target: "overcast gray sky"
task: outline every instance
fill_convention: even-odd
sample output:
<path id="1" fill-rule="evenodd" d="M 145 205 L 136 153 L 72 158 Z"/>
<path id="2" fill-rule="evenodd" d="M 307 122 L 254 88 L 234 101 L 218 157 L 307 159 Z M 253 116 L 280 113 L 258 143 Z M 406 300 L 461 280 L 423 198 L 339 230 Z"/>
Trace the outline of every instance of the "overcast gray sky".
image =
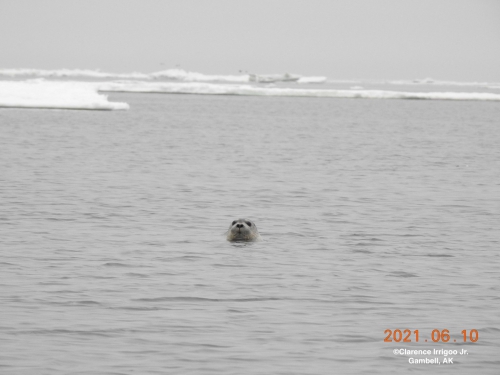
<path id="1" fill-rule="evenodd" d="M 75 68 L 119 72 L 141 71 L 146 73 L 179 66 L 185 69 L 210 74 L 237 74 L 240 69 L 258 73 L 295 73 L 305 75 L 325 75 L 332 79 L 399 79 L 431 77 L 435 79 L 469 81 L 500 81 L 500 1 L 494 0 L 214 0 L 4 0 L 0 0 L 0 68 L 29 68 L 48 69 Z"/>

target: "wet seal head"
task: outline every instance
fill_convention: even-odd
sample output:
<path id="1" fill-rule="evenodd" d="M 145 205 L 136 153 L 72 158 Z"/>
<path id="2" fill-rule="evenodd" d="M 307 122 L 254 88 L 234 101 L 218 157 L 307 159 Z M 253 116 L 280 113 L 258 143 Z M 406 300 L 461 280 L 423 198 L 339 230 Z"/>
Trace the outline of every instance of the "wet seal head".
<path id="1" fill-rule="evenodd" d="M 256 226 L 251 220 L 247 219 L 239 219 L 233 221 L 230 226 L 227 232 L 227 241 L 255 241 L 260 239 L 260 235 Z"/>

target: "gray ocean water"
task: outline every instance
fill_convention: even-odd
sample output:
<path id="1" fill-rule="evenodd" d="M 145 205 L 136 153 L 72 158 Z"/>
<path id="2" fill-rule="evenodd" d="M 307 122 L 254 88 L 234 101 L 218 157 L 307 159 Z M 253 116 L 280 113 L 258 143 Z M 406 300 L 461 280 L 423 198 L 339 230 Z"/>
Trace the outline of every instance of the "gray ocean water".
<path id="1" fill-rule="evenodd" d="M 483 102 L 422 101 L 136 94 L 113 94 L 109 99 L 130 103 L 130 111 L 0 110 L 0 373 L 5 374 L 383 374 L 387 373 L 498 374 L 500 367 L 500 104 Z M 393 355 L 395 348 L 467 350 L 469 355 L 452 355 L 454 364 L 409 364 L 409 358 L 445 357 Z M 226 242 L 224 234 L 232 220 L 245 216 L 256 222 L 263 240 L 252 244 Z M 420 342 L 384 342 L 386 329 L 419 330 Z M 449 343 L 431 342 L 431 331 L 449 329 L 451 337 Z M 464 343 L 461 330 L 478 330 L 478 341 Z"/>

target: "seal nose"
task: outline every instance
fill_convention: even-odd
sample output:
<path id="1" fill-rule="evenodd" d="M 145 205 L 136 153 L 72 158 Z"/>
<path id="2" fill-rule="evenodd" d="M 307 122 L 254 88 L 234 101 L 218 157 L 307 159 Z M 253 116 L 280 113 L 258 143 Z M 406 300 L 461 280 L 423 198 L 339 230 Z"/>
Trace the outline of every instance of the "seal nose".
<path id="1" fill-rule="evenodd" d="M 238 228 L 242 228 L 243 226 L 243 224 L 239 223 L 235 226 Z"/>

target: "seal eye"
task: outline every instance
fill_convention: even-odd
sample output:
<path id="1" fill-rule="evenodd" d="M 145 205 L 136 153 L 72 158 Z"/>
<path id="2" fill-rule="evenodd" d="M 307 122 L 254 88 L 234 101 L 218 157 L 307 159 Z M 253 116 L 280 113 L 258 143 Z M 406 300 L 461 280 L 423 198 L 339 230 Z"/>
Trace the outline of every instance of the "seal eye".
<path id="1" fill-rule="evenodd" d="M 235 225 L 236 224 L 236 220 L 234 221 L 233 221 L 231 225 Z"/>
<path id="2" fill-rule="evenodd" d="M 247 221 L 246 223 L 250 228 L 252 225 L 252 223 Z"/>

